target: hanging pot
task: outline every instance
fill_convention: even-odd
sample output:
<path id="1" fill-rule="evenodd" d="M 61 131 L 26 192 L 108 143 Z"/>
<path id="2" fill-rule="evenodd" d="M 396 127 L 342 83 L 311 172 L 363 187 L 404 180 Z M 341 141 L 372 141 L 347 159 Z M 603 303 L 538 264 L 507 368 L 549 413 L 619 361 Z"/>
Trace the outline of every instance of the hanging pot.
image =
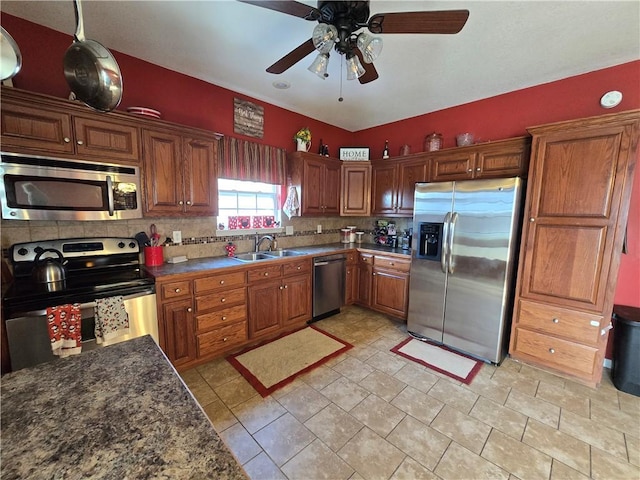
<path id="1" fill-rule="evenodd" d="M 101 44 L 93 40 L 85 39 L 82 10 L 80 0 L 74 0 L 76 23 L 76 30 L 73 43 L 66 51 L 64 57 L 64 74 L 71 90 L 77 98 L 96 110 L 106 112 L 113 110 L 120 103 L 122 95 L 122 79 L 120 69 L 113 55 Z"/>
<path id="2" fill-rule="evenodd" d="M 22 64 L 22 58 L 21 53 L 17 44 L 15 41 L 4 28 L 0 26 L 0 52 L 1 56 L 0 69 L 0 82 L 11 78 L 19 72 Z"/>

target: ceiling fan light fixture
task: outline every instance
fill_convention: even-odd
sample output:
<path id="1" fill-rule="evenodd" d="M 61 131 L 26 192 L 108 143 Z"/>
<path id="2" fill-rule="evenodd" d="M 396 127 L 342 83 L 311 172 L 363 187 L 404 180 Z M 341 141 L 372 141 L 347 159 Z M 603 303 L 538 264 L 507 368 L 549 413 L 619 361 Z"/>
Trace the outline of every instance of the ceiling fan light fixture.
<path id="1" fill-rule="evenodd" d="M 314 47 L 321 53 L 328 54 L 335 45 L 335 40 L 338 36 L 338 32 L 335 26 L 324 23 L 320 23 L 313 29 L 312 39 Z"/>
<path id="2" fill-rule="evenodd" d="M 329 60 L 329 53 L 319 53 L 313 62 L 308 68 L 308 70 L 324 80 L 328 76 L 327 71 L 328 64 Z"/>
<path id="3" fill-rule="evenodd" d="M 366 73 L 366 72 L 360 61 L 358 57 L 352 53 L 348 55 L 346 60 L 347 80 L 354 80 L 360 77 Z"/>
<path id="4" fill-rule="evenodd" d="M 358 35 L 356 44 L 358 48 L 362 53 L 365 63 L 372 63 L 380 54 L 382 50 L 383 42 L 380 37 L 375 37 L 364 32 L 363 32 Z"/>

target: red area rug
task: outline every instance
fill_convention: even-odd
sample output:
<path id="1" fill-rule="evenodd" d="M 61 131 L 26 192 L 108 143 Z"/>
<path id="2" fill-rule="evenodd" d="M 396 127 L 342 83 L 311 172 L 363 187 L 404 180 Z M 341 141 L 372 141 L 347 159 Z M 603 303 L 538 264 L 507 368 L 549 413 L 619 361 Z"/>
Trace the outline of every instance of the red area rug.
<path id="1" fill-rule="evenodd" d="M 454 351 L 444 346 L 428 342 L 422 341 L 409 337 L 391 349 L 391 351 L 401 356 L 461 382 L 465 384 L 470 384 L 482 366 L 483 362 L 466 355 Z"/>
<path id="2" fill-rule="evenodd" d="M 331 359 L 350 349 L 352 345 L 336 337 L 313 326 L 309 326 L 295 332 L 287 334 L 259 345 L 251 347 L 239 353 L 228 356 L 227 359 L 254 388 L 264 397 L 290 383 L 297 377 L 316 368 Z"/>

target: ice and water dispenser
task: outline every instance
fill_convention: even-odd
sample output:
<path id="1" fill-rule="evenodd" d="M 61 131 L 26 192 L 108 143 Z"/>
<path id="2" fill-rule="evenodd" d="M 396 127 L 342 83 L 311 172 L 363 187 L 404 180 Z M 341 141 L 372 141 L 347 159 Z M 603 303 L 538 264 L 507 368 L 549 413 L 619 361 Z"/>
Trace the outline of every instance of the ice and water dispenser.
<path id="1" fill-rule="evenodd" d="M 417 252 L 417 257 L 429 260 L 438 261 L 441 259 L 442 243 L 443 223 L 424 222 L 419 224 L 419 242 Z"/>

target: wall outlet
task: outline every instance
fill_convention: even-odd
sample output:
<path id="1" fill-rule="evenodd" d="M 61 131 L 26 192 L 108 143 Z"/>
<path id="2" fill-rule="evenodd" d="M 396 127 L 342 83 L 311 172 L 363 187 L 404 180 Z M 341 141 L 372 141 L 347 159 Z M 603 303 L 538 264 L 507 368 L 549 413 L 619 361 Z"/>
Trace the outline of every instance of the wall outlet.
<path id="1" fill-rule="evenodd" d="M 317 232 L 318 234 L 322 233 L 322 225 L 317 225 Z"/>
<path id="2" fill-rule="evenodd" d="M 172 234 L 172 242 L 175 244 L 181 244 L 182 240 L 182 235 L 181 231 L 173 231 Z"/>
<path id="3" fill-rule="evenodd" d="M 285 231 L 286 235 L 293 235 L 294 233 L 294 229 L 292 225 L 289 225 L 285 227 Z"/>

